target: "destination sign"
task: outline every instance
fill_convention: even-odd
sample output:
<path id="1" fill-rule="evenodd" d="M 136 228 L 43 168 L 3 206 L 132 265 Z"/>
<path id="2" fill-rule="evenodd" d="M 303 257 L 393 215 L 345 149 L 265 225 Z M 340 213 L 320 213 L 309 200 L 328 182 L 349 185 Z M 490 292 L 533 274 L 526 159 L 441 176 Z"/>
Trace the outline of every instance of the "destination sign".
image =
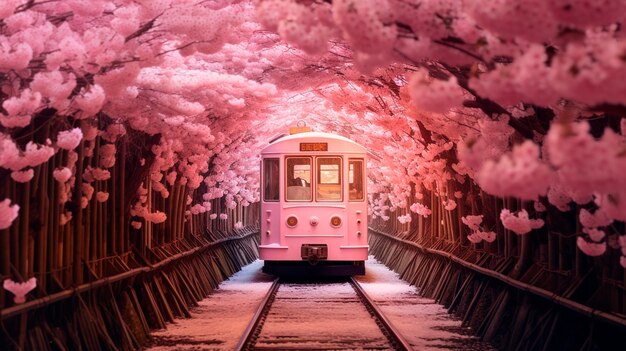
<path id="1" fill-rule="evenodd" d="M 328 151 L 328 143 L 300 143 L 300 151 Z"/>

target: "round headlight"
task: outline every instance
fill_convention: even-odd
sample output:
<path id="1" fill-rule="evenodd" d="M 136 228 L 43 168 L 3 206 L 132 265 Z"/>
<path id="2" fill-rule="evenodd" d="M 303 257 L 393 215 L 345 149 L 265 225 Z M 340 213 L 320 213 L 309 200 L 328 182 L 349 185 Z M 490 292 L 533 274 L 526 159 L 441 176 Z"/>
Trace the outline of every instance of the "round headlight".
<path id="1" fill-rule="evenodd" d="M 341 225 L 342 221 L 340 217 L 338 216 L 333 216 L 332 218 L 331 216 L 330 224 L 334 227 L 339 227 Z"/>
<path id="2" fill-rule="evenodd" d="M 292 215 L 287 218 L 286 223 L 288 227 L 292 227 L 292 228 L 296 226 L 298 222 L 298 221 L 296 217 Z"/>

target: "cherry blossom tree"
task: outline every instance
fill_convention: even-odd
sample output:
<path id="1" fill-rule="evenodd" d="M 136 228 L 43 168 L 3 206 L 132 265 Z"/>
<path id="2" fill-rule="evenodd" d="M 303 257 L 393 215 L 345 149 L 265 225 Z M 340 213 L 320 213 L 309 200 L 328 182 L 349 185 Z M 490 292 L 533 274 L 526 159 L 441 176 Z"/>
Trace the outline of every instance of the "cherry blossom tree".
<path id="1" fill-rule="evenodd" d="M 168 220 L 144 199 L 148 188 L 166 199 L 175 184 L 197 191 L 186 204 L 187 217 L 208 212 L 213 220 L 226 214 L 214 213 L 209 200 L 223 197 L 228 207 L 258 201 L 258 148 L 300 118 L 318 130 L 340 133 L 370 148 L 370 214 L 387 219 L 390 212 L 402 207 L 426 218 L 432 212 L 426 194 L 434 193 L 453 212 L 469 194 L 470 185 L 496 196 L 517 198 L 569 212 L 576 203 L 582 228 L 578 245 L 583 252 L 597 254 L 617 232 L 610 225 L 626 221 L 626 162 L 624 157 L 626 81 L 617 78 L 625 75 L 623 22 L 626 12 L 624 1 L 610 0 L 596 3 L 582 0 L 535 1 L 365 0 L 303 1 L 289 0 L 244 1 L 122 0 L 66 1 L 7 0 L 0 3 L 0 167 L 16 182 L 32 182 L 32 171 L 60 152 L 67 156 L 53 173 L 65 205 L 77 198 L 81 206 L 89 206 L 91 197 L 109 202 L 106 192 L 92 184 L 108 178 L 117 161 L 119 143 L 142 139 L 144 153 L 132 203 L 133 227 L 140 228 L 142 220 L 155 223 Z M 543 211 L 507 215 L 501 221 L 533 229 Z M 3 194 L 2 228 L 10 226 L 19 215 L 15 200 Z M 473 229 L 472 241 L 493 241 L 492 228 Z M 98 155 L 98 167 L 81 167 L 79 155 Z M 623 266 L 626 261 L 622 234 L 617 241 Z M 51 128 L 48 137 L 35 137 L 34 129 Z M 73 212 L 67 209 L 60 221 L 71 222 Z"/>

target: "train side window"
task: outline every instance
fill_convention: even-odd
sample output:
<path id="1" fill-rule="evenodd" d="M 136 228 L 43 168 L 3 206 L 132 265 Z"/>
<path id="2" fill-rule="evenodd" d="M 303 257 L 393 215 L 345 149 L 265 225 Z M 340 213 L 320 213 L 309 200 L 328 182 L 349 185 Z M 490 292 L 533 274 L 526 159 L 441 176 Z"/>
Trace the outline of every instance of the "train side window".
<path id="1" fill-rule="evenodd" d="M 312 159 L 309 157 L 286 157 L 286 184 L 287 188 L 286 195 L 286 201 L 312 201 L 311 178 Z"/>
<path id="2" fill-rule="evenodd" d="M 263 167 L 264 197 L 264 201 L 269 202 L 274 202 L 279 201 L 279 158 L 267 158 L 263 160 Z"/>
<path id="3" fill-rule="evenodd" d="M 341 176 L 342 172 L 341 167 L 342 163 L 342 159 L 338 157 L 319 157 L 316 159 L 317 165 L 317 184 L 316 199 L 319 201 L 342 201 L 342 181 Z"/>
<path id="4" fill-rule="evenodd" d="M 349 201 L 364 201 L 364 193 L 363 189 L 364 179 L 364 170 L 363 172 L 364 161 L 361 159 L 349 159 Z"/>

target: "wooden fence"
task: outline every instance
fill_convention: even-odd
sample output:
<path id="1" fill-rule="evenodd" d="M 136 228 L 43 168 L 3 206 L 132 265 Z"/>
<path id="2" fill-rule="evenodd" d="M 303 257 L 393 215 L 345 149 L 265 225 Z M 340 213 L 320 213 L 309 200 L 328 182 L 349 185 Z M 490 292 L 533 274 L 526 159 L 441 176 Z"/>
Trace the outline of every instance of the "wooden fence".
<path id="1" fill-rule="evenodd" d="M 419 287 L 422 294 L 436 299 L 462 318 L 465 324 L 472 327 L 481 338 L 493 342 L 502 349 L 578 349 L 598 347 L 602 349 L 626 348 L 626 313 L 625 274 L 619 263 L 619 250 L 610 250 L 604 257 L 594 258 L 585 255 L 576 248 L 576 238 L 581 229 L 576 220 L 577 209 L 564 213 L 554 210 L 535 214 L 532 204 L 489 196 L 475 187 L 465 199 L 456 199 L 458 207 L 451 211 L 445 210 L 442 199 L 429 193 L 424 202 L 433 212 L 428 218 L 414 215 L 410 224 L 400 224 L 393 215 L 387 222 L 378 218 L 370 221 L 370 250 L 377 258 L 400 274 L 403 279 Z M 543 218 L 546 222 L 545 227 L 524 235 L 518 235 L 507 230 L 498 223 L 497 218 L 502 208 L 513 210 L 525 209 L 534 217 Z M 497 233 L 497 241 L 472 244 L 466 237 L 471 231 L 460 220 L 468 214 L 484 214 L 484 227 Z M 612 228 L 617 235 L 624 225 L 619 223 Z"/>
<path id="2" fill-rule="evenodd" d="M 188 315 L 188 308 L 204 297 L 224 279 L 257 257 L 258 205 L 227 209 L 222 199 L 211 200 L 212 212 L 228 214 L 228 219 L 211 219 L 208 213 L 188 217 L 184 214 L 190 208 L 186 203 L 188 196 L 201 198 L 202 187 L 193 192 L 177 182 L 172 186 L 166 185 L 170 194 L 167 199 L 151 189 L 148 173 L 154 157 L 150 150 L 159 140 L 160 135 L 152 136 L 130 132 L 113 143 L 117 150 L 115 166 L 108 168 L 110 179 L 90 181 L 94 194 L 85 205 L 84 178 L 78 177 L 67 202 L 62 203 L 63 189 L 53 176 L 54 169 L 68 165 L 69 151 L 60 150 L 47 162 L 34 168 L 34 178 L 28 183 L 18 183 L 12 180 L 8 171 L 0 170 L 0 199 L 9 198 L 20 206 L 19 217 L 10 228 L 0 231 L 0 280 L 24 281 L 32 277 L 37 277 L 37 287 L 27 295 L 27 303 L 15 305 L 12 294 L 0 288 L 0 344 L 2 348 L 36 350 L 61 349 L 138 349 L 147 339 L 149 329 L 162 327 L 175 317 Z M 104 140 L 99 136 L 91 141 L 82 141 L 78 148 L 75 174 L 81 174 L 89 167 L 100 168 L 103 161 L 99 154 Z M 137 192 L 142 183 L 147 184 L 147 205 L 152 211 L 163 211 L 168 219 L 158 224 L 131 217 L 130 207 L 138 199 Z M 44 121 L 14 137 L 21 145 L 32 139 L 40 143 L 71 126 L 48 123 Z M 109 193 L 108 201 L 100 202 L 95 195 L 99 191 Z M 62 216 L 70 213 L 73 219 L 63 225 Z M 131 221 L 141 221 L 139 230 L 130 225 Z"/>

